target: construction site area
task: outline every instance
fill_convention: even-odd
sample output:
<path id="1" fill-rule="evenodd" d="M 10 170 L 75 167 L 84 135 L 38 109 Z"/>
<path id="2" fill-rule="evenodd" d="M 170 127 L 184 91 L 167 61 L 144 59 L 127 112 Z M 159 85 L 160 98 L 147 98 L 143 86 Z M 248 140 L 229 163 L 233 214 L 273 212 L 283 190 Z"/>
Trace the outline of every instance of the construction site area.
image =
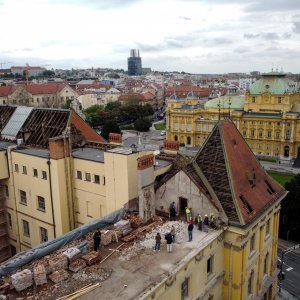
<path id="1" fill-rule="evenodd" d="M 21 267 L 2 279 L 0 289 L 0 299 L 78 299 L 97 299 L 101 294 L 101 299 L 143 299 L 156 286 L 164 283 L 183 262 L 187 258 L 193 254 L 193 250 L 198 252 L 224 231 L 210 229 L 208 234 L 195 229 L 193 241 L 188 243 L 187 223 L 183 221 L 169 221 L 163 217 L 156 216 L 145 225 L 139 217 L 126 213 L 118 223 L 109 225 L 101 229 L 101 244 L 100 251 L 93 251 L 93 231 L 80 239 L 74 240 L 63 247 L 43 257 Z M 172 254 L 167 252 L 164 235 L 170 232 L 174 225 L 175 231 L 175 241 Z M 154 251 L 155 238 L 158 231 L 162 236 L 161 251 Z"/>

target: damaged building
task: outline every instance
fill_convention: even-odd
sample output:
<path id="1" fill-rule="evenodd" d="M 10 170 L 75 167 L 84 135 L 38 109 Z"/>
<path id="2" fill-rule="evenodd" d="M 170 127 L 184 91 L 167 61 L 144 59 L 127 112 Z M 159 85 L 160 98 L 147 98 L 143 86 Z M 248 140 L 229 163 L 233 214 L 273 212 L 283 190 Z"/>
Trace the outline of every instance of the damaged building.
<path id="1" fill-rule="evenodd" d="M 124 207 L 138 214 L 145 224 L 151 224 L 158 215 L 168 217 L 170 204 L 174 201 L 179 220 L 185 220 L 185 207 L 190 207 L 193 217 L 198 213 L 202 215 L 214 213 L 217 219 L 217 227 L 207 233 L 195 232 L 195 240 L 189 247 L 184 235 L 175 243 L 174 252 L 169 257 L 162 253 L 153 254 L 152 248 L 153 236 L 150 231 L 150 245 L 141 241 L 140 256 L 129 258 L 128 264 L 120 261 L 122 254 L 114 251 L 113 259 L 105 259 L 102 266 L 118 270 L 117 275 L 113 272 L 110 278 L 82 298 L 95 299 L 100 294 L 123 299 L 245 299 L 252 295 L 258 299 L 275 299 L 278 273 L 276 266 L 280 203 L 287 192 L 267 175 L 235 126 L 229 119 L 216 124 L 203 146 L 193 158 L 178 154 L 178 142 L 166 142 L 162 153 L 140 152 L 122 146 L 121 135 L 111 135 L 109 144 L 87 126 L 79 116 L 68 110 L 26 109 L 2 106 L 1 130 L 0 175 L 3 213 L 6 217 L 6 242 L 18 251 L 29 249 L 43 242 L 54 239 L 93 220 L 98 220 Z M 126 244 L 141 239 L 140 234 L 144 229 L 137 228 L 124 240 Z M 125 285 L 134 285 L 134 277 L 138 283 L 134 288 L 119 291 L 113 283 L 121 281 Z M 179 221 L 177 234 L 187 233 L 186 224 Z M 60 113 L 65 115 L 50 129 L 49 119 L 58 120 Z M 14 123 L 16 113 L 22 115 L 22 122 Z M 152 227 L 154 234 L 160 227 Z M 128 246 L 128 253 L 135 252 Z M 42 114 L 49 114 L 43 119 Z"/>

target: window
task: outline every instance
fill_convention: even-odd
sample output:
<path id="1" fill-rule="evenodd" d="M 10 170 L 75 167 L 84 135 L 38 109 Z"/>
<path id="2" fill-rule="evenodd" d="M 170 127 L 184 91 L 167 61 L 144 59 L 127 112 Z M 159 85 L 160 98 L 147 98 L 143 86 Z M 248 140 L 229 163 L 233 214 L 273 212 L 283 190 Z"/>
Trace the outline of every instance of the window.
<path id="1" fill-rule="evenodd" d="M 275 134 L 275 139 L 277 139 L 277 141 L 280 137 L 280 132 L 278 130 Z"/>
<path id="2" fill-rule="evenodd" d="M 277 97 L 277 101 L 279 105 L 280 104 L 282 103 L 282 97 Z"/>
<path id="3" fill-rule="evenodd" d="M 42 171 L 42 179 L 47 180 L 47 172 L 46 171 Z"/>
<path id="4" fill-rule="evenodd" d="M 290 138 L 290 131 L 288 129 L 286 132 L 286 140 L 289 140 Z"/>
<path id="5" fill-rule="evenodd" d="M 255 130 L 251 130 L 251 137 L 254 137 L 255 135 Z"/>
<path id="6" fill-rule="evenodd" d="M 100 184 L 100 176 L 98 175 L 94 175 L 94 183 L 99 184 Z"/>
<path id="7" fill-rule="evenodd" d="M 189 295 L 189 278 L 184 278 L 186 279 L 182 282 L 181 287 L 181 299 L 183 300 L 188 299 Z"/>
<path id="8" fill-rule="evenodd" d="M 30 235 L 30 233 L 29 222 L 28 222 L 24 220 L 22 220 L 23 228 L 23 235 L 27 236 L 28 238 Z"/>
<path id="9" fill-rule="evenodd" d="M 261 131 L 259 131 L 259 138 L 262 138 L 263 132 Z"/>
<path id="10" fill-rule="evenodd" d="M 34 177 L 38 177 L 38 170 L 37 169 L 33 169 L 33 175 Z"/>
<path id="11" fill-rule="evenodd" d="M 10 213 L 7 213 L 9 227 L 12 228 L 12 218 Z"/>
<path id="12" fill-rule="evenodd" d="M 45 198 L 40 196 L 37 196 L 38 206 L 38 210 L 45 212 Z"/>
<path id="13" fill-rule="evenodd" d="M 250 240 L 250 254 L 253 250 L 254 252 L 255 242 L 255 234 L 253 234 Z"/>
<path id="14" fill-rule="evenodd" d="M 107 184 L 106 183 L 106 180 L 104 175 L 103 177 L 103 185 Z"/>
<path id="15" fill-rule="evenodd" d="M 209 276 L 213 271 L 213 256 L 211 256 L 207 261 L 207 275 Z"/>
<path id="16" fill-rule="evenodd" d="M 20 203 L 24 205 L 27 205 L 27 199 L 26 192 L 22 190 L 20 190 Z"/>
<path id="17" fill-rule="evenodd" d="M 256 98 L 254 97 L 256 96 L 252 96 L 252 103 L 255 103 Z"/>
<path id="18" fill-rule="evenodd" d="M 252 294 L 252 289 L 253 275 L 254 274 L 253 271 L 252 271 L 248 280 L 248 295 Z"/>
<path id="19" fill-rule="evenodd" d="M 19 168 L 18 164 L 15 164 L 15 172 L 19 172 Z"/>
<path id="20" fill-rule="evenodd" d="M 44 243 L 42 242 L 47 242 L 48 240 L 48 234 L 47 229 L 46 229 L 42 227 L 40 227 L 41 242 Z"/>
<path id="21" fill-rule="evenodd" d="M 25 166 L 22 167 L 23 173 L 23 174 L 27 174 L 27 167 Z"/>
<path id="22" fill-rule="evenodd" d="M 270 140 L 271 136 L 271 131 L 269 129 L 267 132 L 267 138 L 269 138 Z"/>
<path id="23" fill-rule="evenodd" d="M 85 180 L 90 182 L 91 180 L 91 174 L 89 173 L 85 173 Z"/>
<path id="24" fill-rule="evenodd" d="M 5 185 L 5 195 L 8 199 L 9 195 L 9 189 L 7 185 Z"/>
<path id="25" fill-rule="evenodd" d="M 243 134 L 242 132 L 244 138 L 245 136 L 246 138 L 246 130 L 243 130 Z"/>
<path id="26" fill-rule="evenodd" d="M 267 236 L 270 232 L 270 218 L 266 223 L 266 234 Z"/>
<path id="27" fill-rule="evenodd" d="M 82 180 L 82 172 L 81 171 L 77 171 L 77 176 L 76 174 L 77 178 L 77 179 Z"/>

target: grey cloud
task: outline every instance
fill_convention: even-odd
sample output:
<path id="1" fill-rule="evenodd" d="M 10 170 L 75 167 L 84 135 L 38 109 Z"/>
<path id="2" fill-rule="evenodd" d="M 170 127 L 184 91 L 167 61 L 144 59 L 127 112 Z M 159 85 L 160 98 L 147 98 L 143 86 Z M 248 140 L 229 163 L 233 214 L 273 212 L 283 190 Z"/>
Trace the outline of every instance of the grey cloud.
<path id="1" fill-rule="evenodd" d="M 244 1 L 248 4 L 244 7 L 246 11 L 275 11 L 292 11 L 299 10 L 300 8 L 300 1 L 298 0 L 266 0 L 264 1 L 256 0 L 254 1 Z"/>
<path id="2" fill-rule="evenodd" d="M 188 21 L 192 19 L 189 17 L 183 16 L 179 16 L 180 19 L 187 20 Z"/>
<path id="3" fill-rule="evenodd" d="M 285 33 L 282 35 L 277 34 L 279 33 L 271 32 L 261 32 L 256 34 L 248 33 L 244 34 L 244 38 L 249 39 L 253 39 L 260 38 L 264 40 L 273 40 L 286 39 L 291 37 L 291 34 L 289 33 Z"/>
<path id="4" fill-rule="evenodd" d="M 296 21 L 298 22 L 293 22 L 293 32 L 298 33 L 300 33 L 300 21 Z"/>
<path id="5" fill-rule="evenodd" d="M 108 0 L 110 1 L 104 0 L 88 0 L 90 1 L 82 0 L 64 0 L 63 2 L 64 4 L 75 5 L 89 6 L 94 8 L 97 9 L 110 9 L 126 7 L 136 3 L 140 1 L 138 0 Z M 52 0 L 51 4 L 52 3 L 56 3 L 61 4 L 62 0 Z"/>

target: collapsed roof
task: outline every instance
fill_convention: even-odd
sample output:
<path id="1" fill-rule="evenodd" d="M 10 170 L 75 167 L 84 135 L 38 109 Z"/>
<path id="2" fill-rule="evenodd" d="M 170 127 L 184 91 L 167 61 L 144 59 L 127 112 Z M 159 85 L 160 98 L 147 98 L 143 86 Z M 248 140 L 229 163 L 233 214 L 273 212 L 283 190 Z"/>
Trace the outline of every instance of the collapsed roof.
<path id="1" fill-rule="evenodd" d="M 64 135 L 70 135 L 73 143 L 75 143 L 84 140 L 96 142 L 105 142 L 105 140 L 99 135 L 80 118 L 78 114 L 71 110 L 65 109 L 58 109 L 38 108 L 18 106 L 18 107 L 0 105 L 0 140 L 15 142 L 18 139 L 22 139 L 25 145 L 43 148 L 48 148 L 48 139 Z"/>

